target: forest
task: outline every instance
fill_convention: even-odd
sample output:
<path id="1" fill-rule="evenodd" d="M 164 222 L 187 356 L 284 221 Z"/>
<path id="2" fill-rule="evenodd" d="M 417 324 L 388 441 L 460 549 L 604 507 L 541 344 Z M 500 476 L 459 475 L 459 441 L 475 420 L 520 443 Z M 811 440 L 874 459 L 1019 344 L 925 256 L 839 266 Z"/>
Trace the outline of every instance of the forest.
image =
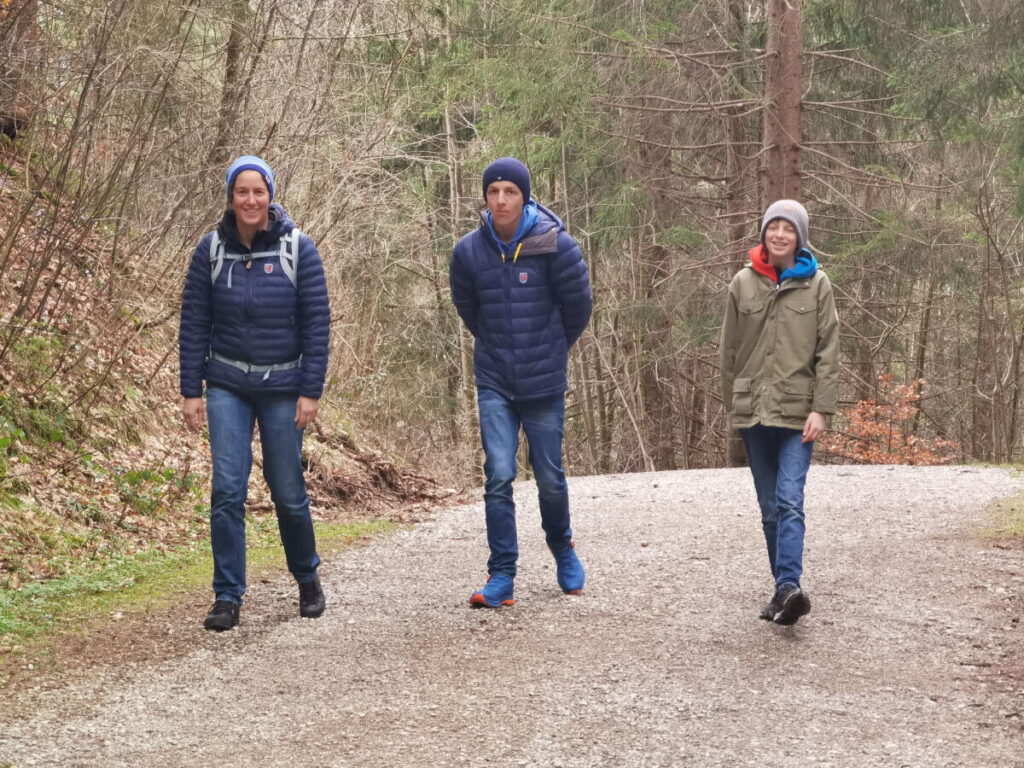
<path id="1" fill-rule="evenodd" d="M 1024 4 L 1010 0 L 620 0 L 179 0 L 167 4 L 144 0 L 1 0 L 0 22 L 0 587 L 61 571 L 52 551 L 86 558 L 201 537 L 208 460 L 201 441 L 184 436 L 177 382 L 177 321 L 184 274 L 196 242 L 224 211 L 223 171 L 238 154 L 259 154 L 276 168 L 279 199 L 324 257 L 332 305 L 331 363 L 316 439 L 308 442 L 311 486 L 321 507 L 385 496 L 396 500 L 479 484 L 480 463 L 469 334 L 460 325 L 448 294 L 448 261 L 456 239 L 477 225 L 481 170 L 496 157 L 514 155 L 531 166 L 535 198 L 561 215 L 585 254 L 594 287 L 595 315 L 570 360 L 565 452 L 569 475 L 722 467 L 740 461 L 719 394 L 718 339 L 727 284 L 756 240 L 761 212 L 780 196 L 800 199 L 811 213 L 811 245 L 835 287 L 842 329 L 842 406 L 817 454 L 819 461 L 885 463 L 1016 462 L 1022 454 L 1024 302 Z"/>

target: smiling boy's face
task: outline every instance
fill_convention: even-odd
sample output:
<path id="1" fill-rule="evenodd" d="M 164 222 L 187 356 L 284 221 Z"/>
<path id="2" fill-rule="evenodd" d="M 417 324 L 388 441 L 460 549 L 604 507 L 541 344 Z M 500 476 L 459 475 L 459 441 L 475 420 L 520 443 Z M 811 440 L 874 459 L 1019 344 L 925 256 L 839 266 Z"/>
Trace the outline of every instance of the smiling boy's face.
<path id="1" fill-rule="evenodd" d="M 782 264 L 791 262 L 795 257 L 798 235 L 794 226 L 789 222 L 783 219 L 774 219 L 765 230 L 764 242 L 770 261 L 774 264 Z"/>

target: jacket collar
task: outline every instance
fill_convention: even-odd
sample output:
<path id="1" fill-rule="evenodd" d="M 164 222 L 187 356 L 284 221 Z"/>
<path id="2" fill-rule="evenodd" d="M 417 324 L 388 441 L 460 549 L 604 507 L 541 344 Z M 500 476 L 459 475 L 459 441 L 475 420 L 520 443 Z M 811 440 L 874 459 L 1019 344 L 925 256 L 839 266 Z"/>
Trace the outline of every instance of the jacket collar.
<path id="1" fill-rule="evenodd" d="M 272 203 L 269 208 L 268 225 L 267 229 L 258 231 L 255 236 L 251 248 L 247 249 L 241 243 L 234 211 L 230 207 L 226 210 L 217 228 L 219 236 L 231 252 L 259 251 L 275 248 L 281 236 L 293 229 L 295 224 L 282 206 L 276 203 Z"/>
<path id="2" fill-rule="evenodd" d="M 526 206 L 517 231 L 511 243 L 503 243 L 494 231 L 489 210 L 485 209 L 479 212 L 481 219 L 481 227 L 501 254 L 508 256 L 516 251 L 516 246 L 521 244 L 519 256 L 529 256 L 556 252 L 558 232 L 565 228 L 558 216 L 541 204 L 531 200 Z"/>

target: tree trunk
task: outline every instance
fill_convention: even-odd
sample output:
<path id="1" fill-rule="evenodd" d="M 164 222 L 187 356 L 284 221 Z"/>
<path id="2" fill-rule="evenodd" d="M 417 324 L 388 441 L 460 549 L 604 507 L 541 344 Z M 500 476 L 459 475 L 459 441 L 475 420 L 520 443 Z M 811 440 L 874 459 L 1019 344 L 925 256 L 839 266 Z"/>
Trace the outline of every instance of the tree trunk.
<path id="1" fill-rule="evenodd" d="M 449 392 L 457 392 L 460 414 L 459 424 L 466 430 L 466 434 L 472 433 L 475 424 L 473 352 L 473 338 L 460 321 L 457 326 L 457 335 L 459 364 L 452 370 L 459 376 L 459 381 L 450 381 Z M 449 228 L 452 243 L 455 243 L 459 236 L 460 190 L 460 170 L 454 122 L 450 103 L 445 106 L 444 116 L 446 139 L 446 158 L 448 170 L 449 202 Z"/>
<path id="2" fill-rule="evenodd" d="M 236 127 L 242 102 L 243 67 L 241 63 L 243 43 L 250 12 L 247 0 L 229 0 L 229 33 L 226 52 L 225 72 L 216 126 L 215 138 L 208 157 L 208 166 L 215 167 L 223 165 L 228 161 L 233 140 L 236 139 Z"/>
<path id="3" fill-rule="evenodd" d="M 660 245 L 651 245 L 641 249 L 645 276 L 644 296 L 649 310 L 653 313 L 644 337 L 640 363 L 642 371 L 640 381 L 643 404 L 644 435 L 649 445 L 655 470 L 677 469 L 673 445 L 674 415 L 674 399 L 670 390 L 676 378 L 674 371 L 674 359 L 670 348 L 672 331 L 667 311 L 663 308 L 658 285 L 668 273 L 668 251 Z"/>
<path id="4" fill-rule="evenodd" d="M 801 59 L 803 43 L 801 18 L 802 0 L 768 0 L 767 61 L 763 139 L 764 152 L 762 189 L 765 195 L 762 210 L 773 201 L 784 198 L 801 199 L 801 105 L 802 83 Z"/>
<path id="5" fill-rule="evenodd" d="M 744 243 L 750 237 L 748 216 L 749 204 L 747 178 L 749 162 L 744 154 L 747 134 L 742 115 L 744 107 L 738 106 L 730 110 L 727 119 L 729 142 L 727 158 L 728 191 L 727 196 L 727 212 L 729 243 L 726 255 L 726 272 L 730 278 L 743 267 Z M 730 96 L 738 100 L 743 98 L 747 90 L 745 71 L 745 62 L 749 59 L 746 5 L 736 0 L 727 0 L 727 16 L 731 29 L 731 39 L 740 52 L 742 64 L 736 69 Z M 738 433 L 732 426 L 731 416 L 725 414 L 726 466 L 731 467 L 747 466 L 746 456 L 742 441 Z"/>
<path id="6" fill-rule="evenodd" d="M 33 104 L 37 101 L 30 92 L 33 81 L 33 73 L 38 67 L 40 59 L 40 32 L 38 22 L 38 0 L 15 0 L 9 4 L 0 4 L 0 132 L 12 139 L 25 130 L 31 118 Z"/>
<path id="7" fill-rule="evenodd" d="M 657 235 L 668 227 L 675 209 L 671 201 L 658 184 L 649 193 L 644 231 L 639 237 L 636 250 L 639 261 L 639 291 L 644 312 L 640 322 L 637 366 L 639 370 L 641 399 L 644 405 L 642 413 L 643 437 L 656 470 L 676 469 L 673 441 L 675 425 L 675 397 L 672 391 L 676 381 L 673 351 L 671 347 L 672 329 L 663 285 L 671 269 L 668 249 L 654 241 Z M 642 184 L 647 180 L 669 170 L 672 164 L 671 152 L 666 147 L 672 136 L 671 122 L 653 120 L 638 127 L 638 134 L 653 141 L 641 141 L 638 146 L 637 181 Z"/>
<path id="8" fill-rule="evenodd" d="M 930 274 L 928 280 L 928 288 L 924 311 L 917 335 L 916 344 L 916 351 L 912 381 L 919 381 L 924 379 L 927 358 L 928 342 L 931 326 L 932 311 L 937 280 L 934 274 Z M 920 427 L 923 413 L 919 402 L 917 408 L 911 428 L 913 434 L 917 434 Z"/>

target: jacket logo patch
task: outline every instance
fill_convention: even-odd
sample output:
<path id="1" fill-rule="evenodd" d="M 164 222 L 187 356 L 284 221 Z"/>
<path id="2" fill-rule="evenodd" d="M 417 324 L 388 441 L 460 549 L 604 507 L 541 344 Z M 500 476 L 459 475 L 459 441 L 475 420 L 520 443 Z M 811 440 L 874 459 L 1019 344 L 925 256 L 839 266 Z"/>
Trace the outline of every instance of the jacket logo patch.
<path id="1" fill-rule="evenodd" d="M 519 282 L 522 284 L 526 284 L 528 281 L 528 272 L 520 272 L 518 276 Z"/>
<path id="2" fill-rule="evenodd" d="M 272 273 L 274 269 L 274 265 L 270 263 L 268 263 L 264 265 L 264 272 L 268 274 Z"/>

